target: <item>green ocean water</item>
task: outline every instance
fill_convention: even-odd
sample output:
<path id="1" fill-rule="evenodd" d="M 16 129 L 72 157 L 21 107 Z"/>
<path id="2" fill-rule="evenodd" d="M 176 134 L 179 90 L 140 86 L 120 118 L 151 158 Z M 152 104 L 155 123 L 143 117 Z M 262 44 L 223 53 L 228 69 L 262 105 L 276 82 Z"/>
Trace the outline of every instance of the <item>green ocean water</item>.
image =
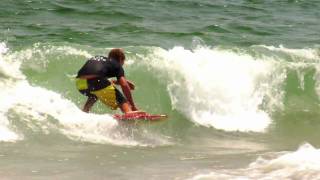
<path id="1" fill-rule="evenodd" d="M 2 0 L 0 8 L 0 179 L 233 179 L 320 179 L 320 160 L 319 143 L 320 117 L 319 107 L 320 87 L 320 23 L 320 1 L 266 1 L 244 0 L 237 1 L 181 0 L 121 0 L 113 1 L 91 0 L 20 0 Z M 117 47 L 124 48 L 127 58 L 125 68 L 127 78 L 135 83 L 134 99 L 139 108 L 148 112 L 169 114 L 168 120 L 156 123 L 119 123 L 110 116 L 121 111 L 113 111 L 98 102 L 90 114 L 83 113 L 81 109 L 86 99 L 74 87 L 74 78 L 78 70 L 88 58 L 97 55 L 106 55 L 110 49 Z"/>

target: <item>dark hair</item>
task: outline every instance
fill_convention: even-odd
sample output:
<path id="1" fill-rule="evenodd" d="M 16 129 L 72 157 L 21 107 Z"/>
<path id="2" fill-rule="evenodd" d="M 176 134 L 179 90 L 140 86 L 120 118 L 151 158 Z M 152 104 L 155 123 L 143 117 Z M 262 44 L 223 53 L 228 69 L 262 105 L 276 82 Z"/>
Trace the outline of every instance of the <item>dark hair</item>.
<path id="1" fill-rule="evenodd" d="M 117 48 L 115 48 L 111 50 L 108 55 L 108 58 L 113 59 L 114 59 L 120 62 L 121 59 L 125 60 L 125 55 L 123 49 Z"/>

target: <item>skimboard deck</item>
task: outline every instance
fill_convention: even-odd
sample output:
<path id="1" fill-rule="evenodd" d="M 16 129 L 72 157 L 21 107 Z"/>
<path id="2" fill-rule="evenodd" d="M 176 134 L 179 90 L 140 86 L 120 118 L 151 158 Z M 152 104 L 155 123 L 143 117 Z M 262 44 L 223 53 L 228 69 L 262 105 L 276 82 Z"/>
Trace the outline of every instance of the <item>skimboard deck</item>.
<path id="1" fill-rule="evenodd" d="M 144 121 L 158 121 L 163 120 L 167 118 L 167 115 L 159 114 L 149 114 L 145 112 L 132 112 L 134 113 L 122 114 L 114 114 L 113 117 L 118 120 L 125 121 L 146 120 Z"/>

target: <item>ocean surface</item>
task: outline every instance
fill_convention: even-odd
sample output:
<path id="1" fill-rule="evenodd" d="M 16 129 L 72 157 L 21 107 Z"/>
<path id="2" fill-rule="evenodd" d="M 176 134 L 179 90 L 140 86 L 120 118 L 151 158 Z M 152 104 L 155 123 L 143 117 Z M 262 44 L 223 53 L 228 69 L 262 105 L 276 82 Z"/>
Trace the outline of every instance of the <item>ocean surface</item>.
<path id="1" fill-rule="evenodd" d="M 0 179 L 16 180 L 21 179 L 129 179 L 176 180 L 239 179 L 243 180 L 268 179 L 320 179 L 320 10 L 320 0 L 271 0 L 265 1 L 249 0 L 60 0 L 1 0 L 0 15 Z M 135 83 L 137 89 L 133 91 L 134 100 L 140 109 L 152 113 L 166 113 L 170 117 L 165 121 L 154 123 L 121 123 L 112 118 L 112 114 L 121 112 L 110 110 L 100 103 L 96 104 L 90 114 L 80 111 L 86 99 L 75 89 L 75 75 L 87 59 L 96 55 L 106 55 L 110 49 L 119 47 L 125 50 L 127 57 L 125 67 L 126 77 Z"/>

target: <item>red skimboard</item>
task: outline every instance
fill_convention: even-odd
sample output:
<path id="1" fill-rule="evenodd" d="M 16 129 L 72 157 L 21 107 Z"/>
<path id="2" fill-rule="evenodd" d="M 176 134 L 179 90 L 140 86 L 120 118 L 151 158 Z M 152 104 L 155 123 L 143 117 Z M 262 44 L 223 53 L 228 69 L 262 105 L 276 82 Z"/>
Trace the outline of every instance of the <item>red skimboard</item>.
<path id="1" fill-rule="evenodd" d="M 149 114 L 145 112 L 132 112 L 134 113 L 120 114 L 114 114 L 113 117 L 114 118 L 118 120 L 125 121 L 134 121 L 138 120 L 151 121 L 158 121 L 163 120 L 167 118 L 167 115 L 159 114 Z"/>

